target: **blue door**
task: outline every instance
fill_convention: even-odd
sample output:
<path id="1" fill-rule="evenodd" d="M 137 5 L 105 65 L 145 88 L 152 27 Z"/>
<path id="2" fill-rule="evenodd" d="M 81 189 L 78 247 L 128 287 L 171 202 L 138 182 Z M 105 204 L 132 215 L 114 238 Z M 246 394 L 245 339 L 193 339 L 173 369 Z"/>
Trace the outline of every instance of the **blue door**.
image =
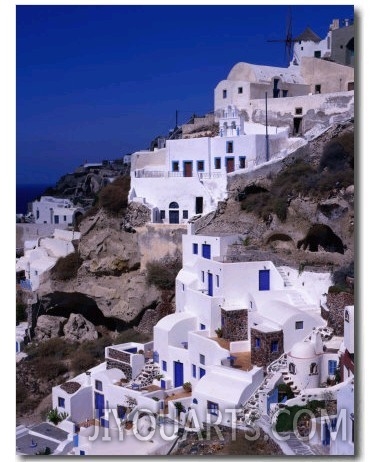
<path id="1" fill-rule="evenodd" d="M 213 275 L 212 273 L 208 273 L 208 294 L 209 296 L 213 296 Z"/>
<path id="2" fill-rule="evenodd" d="M 174 386 L 177 387 L 183 385 L 183 363 L 179 362 L 174 362 Z"/>
<path id="3" fill-rule="evenodd" d="M 202 244 L 202 255 L 204 258 L 211 259 L 211 246 L 208 244 Z"/>
<path id="4" fill-rule="evenodd" d="M 101 419 L 101 418 L 104 414 L 104 395 L 100 393 L 95 392 L 95 415 L 96 419 Z"/>
<path id="5" fill-rule="evenodd" d="M 270 290 L 270 270 L 259 270 L 259 290 Z"/>
<path id="6" fill-rule="evenodd" d="M 169 223 L 172 224 L 179 224 L 179 211 L 177 210 L 170 210 L 169 213 Z"/>
<path id="7" fill-rule="evenodd" d="M 329 425 L 326 423 L 325 422 L 323 429 L 324 427 L 324 432 L 322 444 L 326 446 L 330 444 L 330 432 Z"/>

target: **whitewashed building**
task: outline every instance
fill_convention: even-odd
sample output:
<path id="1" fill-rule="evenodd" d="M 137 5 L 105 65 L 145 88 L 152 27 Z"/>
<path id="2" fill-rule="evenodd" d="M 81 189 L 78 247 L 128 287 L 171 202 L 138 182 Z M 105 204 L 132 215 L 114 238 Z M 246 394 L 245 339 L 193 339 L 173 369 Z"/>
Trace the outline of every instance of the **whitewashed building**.
<path id="1" fill-rule="evenodd" d="M 80 233 L 61 229 L 55 229 L 52 237 L 42 237 L 32 241 L 26 241 L 24 255 L 16 260 L 16 272 L 19 276 L 21 287 L 28 290 L 35 291 L 39 288 L 40 284 L 48 275 L 48 271 L 54 267 L 58 259 L 75 252 L 73 241 L 80 239 Z"/>
<path id="2" fill-rule="evenodd" d="M 74 207 L 72 202 L 68 199 L 64 198 L 58 198 L 50 196 L 41 196 L 40 199 L 32 202 L 32 213 L 35 223 L 39 223 L 59 225 L 71 226 L 75 223 L 76 217 L 79 214 L 83 214 L 84 210 L 80 207 Z"/>

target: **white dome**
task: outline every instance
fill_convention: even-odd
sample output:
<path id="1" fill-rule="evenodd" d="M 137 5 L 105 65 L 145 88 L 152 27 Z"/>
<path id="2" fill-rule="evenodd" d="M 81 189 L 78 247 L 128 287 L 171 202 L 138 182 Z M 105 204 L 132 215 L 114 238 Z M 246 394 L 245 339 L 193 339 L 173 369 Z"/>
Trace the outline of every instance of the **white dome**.
<path id="1" fill-rule="evenodd" d="M 312 358 L 316 356 L 315 347 L 314 349 L 314 344 L 310 342 L 299 342 L 295 344 L 294 344 L 290 353 L 290 356 L 296 358 L 301 358 L 303 359 L 308 358 Z"/>

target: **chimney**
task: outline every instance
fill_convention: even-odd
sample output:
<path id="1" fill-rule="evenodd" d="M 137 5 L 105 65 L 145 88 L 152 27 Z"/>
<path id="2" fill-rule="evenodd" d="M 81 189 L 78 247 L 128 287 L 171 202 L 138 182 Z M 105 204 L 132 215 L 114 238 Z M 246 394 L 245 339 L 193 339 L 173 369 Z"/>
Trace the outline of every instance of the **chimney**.
<path id="1" fill-rule="evenodd" d="M 91 373 L 92 372 L 88 371 L 86 373 L 86 386 L 90 386 L 91 384 Z"/>

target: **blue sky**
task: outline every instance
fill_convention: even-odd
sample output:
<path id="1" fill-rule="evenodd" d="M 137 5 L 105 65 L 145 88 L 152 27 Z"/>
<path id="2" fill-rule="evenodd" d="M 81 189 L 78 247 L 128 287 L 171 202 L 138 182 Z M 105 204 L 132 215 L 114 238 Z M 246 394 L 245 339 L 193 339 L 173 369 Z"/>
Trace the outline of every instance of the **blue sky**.
<path id="1" fill-rule="evenodd" d="M 165 134 L 175 126 L 177 110 L 179 123 L 184 122 L 194 112 L 201 115 L 213 110 L 213 91 L 219 81 L 225 78 L 233 65 L 240 61 L 277 66 L 285 66 L 285 44 L 267 41 L 285 38 L 289 6 L 225 5 L 134 5 L 90 6 L 48 5 L 16 5 L 16 180 L 18 184 L 27 183 L 54 184 L 64 174 L 72 171 L 87 160 L 92 161 L 117 158 L 124 154 L 148 147 L 154 136 Z M 345 5 L 291 5 L 293 37 L 309 26 L 323 39 L 326 34 L 332 18 L 353 18 L 353 7 Z"/>

